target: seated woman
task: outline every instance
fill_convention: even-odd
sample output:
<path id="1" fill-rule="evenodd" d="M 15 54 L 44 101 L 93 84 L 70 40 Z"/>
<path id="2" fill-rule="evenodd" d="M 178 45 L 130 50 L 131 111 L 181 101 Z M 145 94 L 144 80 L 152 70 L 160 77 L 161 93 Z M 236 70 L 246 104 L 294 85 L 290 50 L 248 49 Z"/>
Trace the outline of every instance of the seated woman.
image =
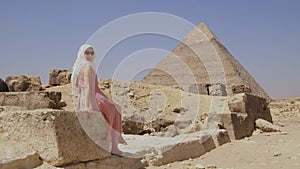
<path id="1" fill-rule="evenodd" d="M 113 155 L 120 155 L 123 153 L 118 149 L 118 144 L 121 143 L 126 144 L 126 142 L 122 136 L 122 127 L 120 107 L 107 97 L 100 89 L 98 85 L 97 77 L 93 62 L 96 56 L 93 46 L 86 44 L 80 47 L 77 58 L 74 64 L 73 69 L 71 80 L 72 84 L 74 98 L 76 110 L 82 110 L 86 111 L 89 118 L 92 118 L 94 112 L 101 113 L 104 117 L 106 119 L 108 132 L 107 133 L 106 140 L 111 144 L 110 150 Z"/>

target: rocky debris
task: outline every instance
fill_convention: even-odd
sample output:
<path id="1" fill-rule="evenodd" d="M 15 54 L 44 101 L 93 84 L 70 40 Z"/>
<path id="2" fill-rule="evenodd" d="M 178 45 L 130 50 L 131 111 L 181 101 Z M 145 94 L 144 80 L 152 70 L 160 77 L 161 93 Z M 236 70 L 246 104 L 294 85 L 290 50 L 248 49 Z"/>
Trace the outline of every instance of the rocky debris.
<path id="1" fill-rule="evenodd" d="M 216 146 L 220 146 L 229 142 L 231 142 L 230 138 L 227 131 L 224 129 L 215 129 L 217 130 L 213 130 L 212 135 L 214 141 Z"/>
<path id="2" fill-rule="evenodd" d="M 144 128 L 145 120 L 145 119 L 135 114 L 134 114 L 131 116 L 123 117 L 122 121 L 122 125 L 124 134 L 141 134 Z"/>
<path id="3" fill-rule="evenodd" d="M 212 164 L 210 164 L 206 166 L 206 169 L 217 169 L 217 166 Z"/>
<path id="4" fill-rule="evenodd" d="M 296 118 L 300 116 L 300 98 L 298 97 L 293 97 L 291 98 L 281 98 L 273 99 L 269 105 L 272 116 L 274 119 L 276 121 L 280 119 L 287 119 Z"/>
<path id="5" fill-rule="evenodd" d="M 233 94 L 244 93 L 251 93 L 251 90 L 249 86 L 244 84 L 233 84 L 231 90 L 232 88 L 232 92 Z"/>
<path id="6" fill-rule="evenodd" d="M 196 164 L 195 167 L 195 169 L 205 169 L 205 167 L 201 164 Z"/>
<path id="7" fill-rule="evenodd" d="M 277 132 L 281 130 L 275 125 L 265 120 L 261 119 L 257 119 L 255 122 L 255 124 L 256 128 L 257 128 L 265 132 Z"/>
<path id="8" fill-rule="evenodd" d="M 9 89 L 6 83 L 0 78 L 0 92 L 9 92 Z"/>
<path id="9" fill-rule="evenodd" d="M 240 94 L 236 94 L 228 98 L 228 102 L 229 110 L 232 112 L 241 113 L 245 113 L 251 116 L 253 116 L 254 119 L 258 119 L 259 118 L 264 119 L 272 123 L 272 117 L 270 111 L 269 107 L 268 109 L 268 104 L 269 104 L 266 99 L 252 94 L 244 93 L 238 93 Z"/>
<path id="10" fill-rule="evenodd" d="M 40 77 L 36 76 L 29 76 L 21 75 L 19 76 L 8 76 L 6 79 L 6 84 L 8 85 L 9 89 L 9 91 L 14 92 L 32 91 L 41 91 L 42 89 L 42 87 Z"/>
<path id="11" fill-rule="evenodd" d="M 54 69 L 49 72 L 49 85 L 51 86 L 55 86 L 68 84 L 72 81 L 71 80 L 72 71 L 66 70 Z"/>
<path id="12" fill-rule="evenodd" d="M 56 109 L 60 109 L 62 105 L 61 100 L 61 93 L 59 92 L 46 92 L 42 91 L 40 92 L 10 92 L 0 93 L 0 106 L 11 106 L 26 107 L 26 108 L 31 110 L 36 109 L 49 108 Z"/>

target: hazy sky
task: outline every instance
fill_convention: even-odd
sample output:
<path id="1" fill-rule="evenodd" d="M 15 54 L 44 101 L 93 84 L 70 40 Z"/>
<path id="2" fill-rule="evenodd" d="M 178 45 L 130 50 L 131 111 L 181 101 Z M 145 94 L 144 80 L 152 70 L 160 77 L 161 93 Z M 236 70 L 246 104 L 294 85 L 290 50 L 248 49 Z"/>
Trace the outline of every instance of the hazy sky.
<path id="1" fill-rule="evenodd" d="M 10 75 L 18 75 L 22 74 L 40 76 L 43 83 L 48 83 L 48 73 L 52 68 L 71 69 L 76 58 L 78 49 L 92 34 L 105 25 L 114 20 L 127 15 L 142 12 L 157 12 L 168 13 L 183 18 L 196 25 L 204 21 L 217 36 L 231 53 L 248 71 L 266 91 L 272 97 L 281 97 L 300 96 L 300 31 L 300 0 L 253 0 L 249 1 L 231 0 L 211 0 L 207 1 L 201 0 L 155 0 L 143 1 L 139 0 L 117 1 L 113 0 L 107 1 L 46 0 L 42 1 L 24 0 L 0 1 L 0 59 L 0 78 L 4 79 Z M 166 37 L 154 35 L 145 35 L 131 38 L 116 45 L 107 58 L 107 63 L 98 72 L 99 78 L 110 78 L 114 71 L 115 67 L 124 57 L 142 49 L 153 48 L 160 48 L 166 51 L 171 51 L 179 42 Z"/>

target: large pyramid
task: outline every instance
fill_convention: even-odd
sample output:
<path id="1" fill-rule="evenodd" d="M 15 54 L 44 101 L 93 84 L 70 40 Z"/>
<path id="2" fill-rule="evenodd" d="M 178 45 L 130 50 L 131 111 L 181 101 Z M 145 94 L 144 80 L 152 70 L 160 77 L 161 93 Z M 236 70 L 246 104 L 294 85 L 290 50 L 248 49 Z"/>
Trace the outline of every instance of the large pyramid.
<path id="1" fill-rule="evenodd" d="M 179 45 L 153 69 L 141 80 L 141 82 L 159 85 L 174 86 L 178 86 L 185 91 L 191 92 L 195 92 L 195 86 L 197 89 L 197 93 L 205 94 L 205 90 L 210 86 L 218 84 L 224 86 L 225 94 L 222 95 L 232 95 L 234 92 L 233 86 L 245 86 L 250 87 L 251 93 L 267 99 L 270 99 L 268 95 L 259 85 L 255 80 L 229 52 L 220 41 L 210 30 L 204 23 L 201 23 L 187 35 Z"/>

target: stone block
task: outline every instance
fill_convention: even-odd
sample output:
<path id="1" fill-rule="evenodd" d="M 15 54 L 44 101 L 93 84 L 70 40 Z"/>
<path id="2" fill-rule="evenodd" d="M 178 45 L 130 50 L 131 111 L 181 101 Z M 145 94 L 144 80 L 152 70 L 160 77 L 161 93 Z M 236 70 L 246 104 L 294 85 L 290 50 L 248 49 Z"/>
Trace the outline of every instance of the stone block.
<path id="1" fill-rule="evenodd" d="M 23 169 L 34 168 L 42 164 L 42 160 L 38 157 L 40 157 L 38 153 L 34 151 L 27 150 L 27 145 L 23 145 L 23 144 L 17 141 L 4 141 L 6 142 L 1 141 L 0 144 L 0 168 L 3 169 Z"/>
<path id="2" fill-rule="evenodd" d="M 233 94 L 244 93 L 251 93 L 251 89 L 248 85 L 242 84 L 233 84 L 231 90 L 232 88 L 232 92 Z"/>
<path id="3" fill-rule="evenodd" d="M 267 102 L 266 99 L 255 95 L 245 93 L 242 93 L 234 95 L 230 97 L 229 96 L 228 103 L 229 109 L 231 112 L 242 113 L 246 113 L 252 116 L 256 119 L 260 118 L 268 121 L 272 123 L 272 119 L 269 107 Z"/>
<path id="4" fill-rule="evenodd" d="M 64 70 L 54 69 L 50 71 L 49 76 L 49 85 L 51 86 L 55 86 L 69 84 L 71 80 L 71 78 L 72 72 L 68 70 Z"/>
<path id="5" fill-rule="evenodd" d="M 257 119 L 255 122 L 255 124 L 256 128 L 257 128 L 265 132 L 279 132 L 280 130 L 278 126 L 274 125 L 271 123 L 262 119 Z"/>
<path id="6" fill-rule="evenodd" d="M 18 142 L 27 145 L 27 149 L 37 152 L 40 156 L 42 160 L 56 167 L 94 160 L 98 160 L 110 157 L 110 153 L 105 150 L 93 141 L 86 133 L 78 119 L 76 113 L 60 110 L 41 109 L 39 110 L 33 110 L 9 112 L 0 112 L 0 142 L 5 142 L 9 140 Z M 93 129 L 101 137 L 105 136 L 106 129 L 105 122 L 100 124 L 101 128 Z M 94 124 L 94 122 L 88 120 L 93 120 L 94 118 L 89 119 L 86 119 L 88 124 Z M 105 120 L 104 117 L 102 122 Z"/>
<path id="7" fill-rule="evenodd" d="M 30 110 L 36 109 L 49 108 L 58 109 L 60 108 L 59 103 L 61 99 L 61 93 L 59 92 L 46 92 L 40 91 L 42 92 L 8 92 L 0 93 L 0 106 L 12 106 L 25 107 Z"/>
<path id="8" fill-rule="evenodd" d="M 222 125 L 226 130 L 227 131 L 230 138 L 231 139 L 236 139 L 236 140 L 251 136 L 255 128 L 255 120 L 254 116 L 246 115 L 248 114 L 236 113 L 229 113 L 227 114 L 223 114 L 221 120 L 220 118 L 220 122 Z"/>
<path id="9" fill-rule="evenodd" d="M 214 142 L 216 146 L 220 146 L 231 141 L 227 131 L 224 129 L 218 129 L 214 130 L 214 131 L 212 135 Z"/>
<path id="10" fill-rule="evenodd" d="M 208 95 L 217 96 L 227 96 L 226 87 L 224 84 L 218 83 L 216 84 L 211 84 L 207 85 L 208 89 Z"/>
<path id="11" fill-rule="evenodd" d="M 188 92 L 197 94 L 208 95 L 208 92 L 207 87 L 205 83 L 199 83 L 197 84 L 191 84 L 189 87 Z"/>
<path id="12" fill-rule="evenodd" d="M 19 76 L 8 76 L 6 79 L 6 84 L 8 85 L 9 89 L 9 91 L 14 92 L 31 91 L 38 91 L 42 90 L 42 87 L 40 77 L 36 76 L 29 76 L 21 75 Z"/>
<path id="13" fill-rule="evenodd" d="M 202 135 L 198 136 L 200 138 L 195 138 L 191 139 L 185 138 L 187 140 L 183 140 L 174 145 L 175 144 L 170 144 L 170 145 L 163 147 L 157 149 L 158 152 L 161 152 L 161 154 L 150 161 L 151 164 L 157 166 L 163 165 L 177 161 L 180 161 L 198 157 L 210 151 L 216 147 L 210 134 L 200 134 Z"/>

